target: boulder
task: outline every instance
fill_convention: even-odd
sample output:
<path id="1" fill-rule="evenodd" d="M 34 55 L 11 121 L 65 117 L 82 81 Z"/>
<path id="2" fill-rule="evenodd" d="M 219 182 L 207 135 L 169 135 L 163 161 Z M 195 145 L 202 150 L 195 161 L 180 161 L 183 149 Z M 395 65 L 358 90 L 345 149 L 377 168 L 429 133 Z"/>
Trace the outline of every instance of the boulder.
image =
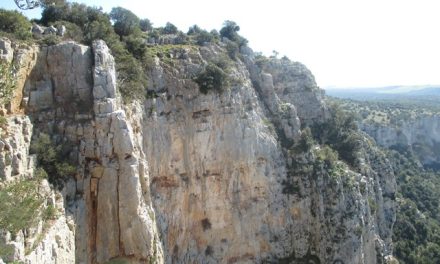
<path id="1" fill-rule="evenodd" d="M 60 25 L 59 27 L 58 25 L 57 31 L 57 35 L 60 36 L 64 36 L 66 32 L 66 27 L 64 25 Z"/>
<path id="2" fill-rule="evenodd" d="M 57 30 L 58 31 L 54 26 L 50 26 L 50 27 L 45 28 L 43 34 L 46 35 L 53 35 L 57 34 Z"/>
<path id="3" fill-rule="evenodd" d="M 44 34 L 45 28 L 36 24 L 33 24 L 33 25 L 31 29 L 31 33 L 32 33 L 34 37 L 40 37 Z"/>

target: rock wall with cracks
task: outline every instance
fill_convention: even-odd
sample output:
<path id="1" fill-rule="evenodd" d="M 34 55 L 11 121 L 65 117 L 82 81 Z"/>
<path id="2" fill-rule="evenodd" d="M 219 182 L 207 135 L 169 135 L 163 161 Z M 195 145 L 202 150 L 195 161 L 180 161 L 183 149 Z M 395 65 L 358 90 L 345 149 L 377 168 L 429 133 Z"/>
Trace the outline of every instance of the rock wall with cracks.
<path id="1" fill-rule="evenodd" d="M 79 230 L 85 234 L 79 238 L 87 237 L 88 245 L 79 250 L 77 257 L 87 263 L 94 262 L 101 263 L 116 257 L 123 257 L 140 261 L 147 261 L 153 258 L 159 261 L 162 257 L 161 247 L 155 227 L 154 216 L 154 211 L 149 201 L 149 193 L 146 188 L 148 177 L 148 167 L 146 161 L 142 159 L 139 148 L 135 147 L 132 128 L 127 119 L 125 113 L 118 104 L 116 97 L 116 82 L 114 60 L 104 42 L 96 41 L 93 45 L 94 60 L 93 81 L 93 120 L 88 124 L 83 124 L 84 137 L 79 142 L 79 156 L 78 164 L 85 171 L 81 176 L 84 193 L 84 206 L 86 210 L 85 221 L 81 226 L 87 227 Z M 76 213 L 80 214 L 84 213 L 80 205 Z"/>
<path id="2" fill-rule="evenodd" d="M 77 169 L 75 179 L 69 179 L 61 186 L 64 202 L 62 206 L 64 215 L 58 219 L 72 234 L 74 241 L 67 254 L 68 263 L 103 263 L 114 258 L 143 262 L 153 260 L 161 262 L 162 256 L 161 244 L 156 229 L 154 214 L 147 189 L 148 166 L 141 156 L 141 150 L 134 145 L 132 128 L 116 98 L 116 81 L 114 60 L 104 42 L 96 41 L 92 48 L 71 42 L 67 42 L 53 46 L 29 49 L 36 52 L 27 56 L 33 60 L 33 65 L 24 78 L 20 100 L 29 121 L 23 123 L 30 131 L 25 134 L 29 138 L 25 146 L 5 146 L 13 149 L 24 150 L 28 153 L 31 135 L 36 139 L 42 133 L 49 134 L 56 144 L 67 144 L 71 146 L 68 156 L 76 165 Z M 58 263 L 65 258 L 56 255 L 58 250 L 42 250 L 38 247 L 26 257 L 32 263 Z M 66 246 L 61 242 L 57 242 L 53 245 L 44 240 L 40 244 L 43 249 L 48 246 L 55 248 Z M 19 114 L 14 112 L 7 118 L 16 123 L 23 124 L 15 120 Z M 45 234 L 49 238 L 53 229 L 60 229 L 58 222 Z M 6 165 L 2 171 L 9 175 L 13 169 Z M 17 141 L 19 134 L 9 134 L 13 141 Z M 24 260 L 24 255 L 15 254 L 16 260 Z M 12 176 L 4 176 L 8 179 L 20 174 L 12 172 Z M 26 168 L 16 167 L 22 174 Z M 22 159 L 26 164 L 27 154 Z M 7 129 L 11 131 L 13 127 L 8 125 Z"/>
<path id="3" fill-rule="evenodd" d="M 332 179 L 324 166 L 313 173 L 292 173 L 293 161 L 310 165 L 317 157 L 311 152 L 293 157 L 288 150 L 301 134 L 301 126 L 324 120 L 327 114 L 321 91 L 316 85 L 312 74 L 301 64 L 283 60 L 274 60 L 261 64 L 251 50 L 245 48 L 238 59 L 229 61 L 228 85 L 222 93 L 201 94 L 193 79 L 207 63 L 225 59 L 227 52 L 223 44 L 168 49 L 163 61 L 157 56 L 149 72 L 149 98 L 123 106 L 118 98 L 114 61 L 104 41 L 95 41 L 92 48 L 68 41 L 54 46 L 36 48 L 35 65 L 26 77 L 20 101 L 32 124 L 32 133 L 35 138 L 41 133 L 48 133 L 54 142 L 71 145 L 68 157 L 77 167 L 76 177 L 65 181 L 62 190 L 64 213 L 58 221 L 69 229 L 75 242 L 63 256 L 77 263 L 103 263 L 114 260 L 138 263 L 385 263 L 392 251 L 391 230 L 394 219 L 394 202 L 395 182 L 391 167 L 366 136 L 362 169 L 359 173 L 346 168 L 340 178 Z M 36 250 L 29 254 L 36 257 L 28 263 L 55 263 L 63 259 L 47 252 L 43 259 Z M 296 186 L 297 193 L 284 192 L 286 181 Z M 52 248 L 65 247 L 66 243 L 53 243 Z M 350 185 L 345 184 L 344 179 L 350 179 Z"/>

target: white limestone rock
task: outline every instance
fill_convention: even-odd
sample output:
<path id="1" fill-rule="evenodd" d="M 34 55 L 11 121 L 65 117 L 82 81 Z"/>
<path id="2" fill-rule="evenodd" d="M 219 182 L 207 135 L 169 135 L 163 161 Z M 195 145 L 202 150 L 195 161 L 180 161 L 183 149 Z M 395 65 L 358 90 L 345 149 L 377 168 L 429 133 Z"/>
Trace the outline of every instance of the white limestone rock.
<path id="1" fill-rule="evenodd" d="M 5 38 L 1 38 L 0 41 L 0 59 L 5 61 L 9 63 L 11 63 L 13 59 L 14 55 L 14 51 L 12 47 L 11 46 L 11 42 L 10 40 Z"/>

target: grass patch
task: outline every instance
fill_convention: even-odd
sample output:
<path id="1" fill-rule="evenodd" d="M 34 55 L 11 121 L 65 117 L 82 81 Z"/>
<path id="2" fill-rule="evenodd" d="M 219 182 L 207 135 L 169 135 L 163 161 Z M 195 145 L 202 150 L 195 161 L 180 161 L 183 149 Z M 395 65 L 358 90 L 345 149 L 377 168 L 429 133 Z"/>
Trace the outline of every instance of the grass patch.
<path id="1" fill-rule="evenodd" d="M 368 198 L 368 203 L 370 208 L 371 214 L 375 214 L 377 212 L 378 206 L 375 200 L 371 197 Z"/>
<path id="2" fill-rule="evenodd" d="M 189 49 L 190 51 L 194 51 L 198 48 L 192 45 L 184 45 L 178 44 L 180 45 L 174 45 L 170 44 L 168 45 L 158 45 L 152 46 L 147 48 L 147 52 L 148 56 L 152 58 L 157 57 L 163 62 L 168 65 L 173 66 L 174 66 L 176 58 L 175 59 L 175 54 L 179 52 L 182 52 Z"/>

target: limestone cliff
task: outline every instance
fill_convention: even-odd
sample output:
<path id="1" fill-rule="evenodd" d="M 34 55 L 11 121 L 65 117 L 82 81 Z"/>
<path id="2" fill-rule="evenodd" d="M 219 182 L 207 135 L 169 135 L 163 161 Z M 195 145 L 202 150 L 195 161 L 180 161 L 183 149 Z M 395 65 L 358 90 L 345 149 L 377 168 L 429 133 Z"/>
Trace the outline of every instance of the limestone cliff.
<path id="1" fill-rule="evenodd" d="M 383 263 L 392 255 L 391 230 L 394 220 L 394 204 L 395 182 L 391 167 L 372 141 L 363 136 L 362 167 L 356 171 L 340 161 L 338 173 L 333 173 L 323 164 L 317 162 L 320 145 L 303 153 L 292 154 L 290 150 L 301 135 L 301 127 L 325 121 L 328 115 L 322 92 L 317 86 L 310 71 L 300 63 L 275 59 L 260 61 L 249 48 L 242 50 L 239 58 L 230 60 L 222 43 L 202 46 L 171 46 L 161 58 L 156 57 L 149 70 L 148 96 L 143 100 L 123 105 L 118 95 L 114 60 L 104 41 L 95 41 L 92 48 L 68 41 L 52 46 L 27 48 L 30 72 L 22 77 L 23 84 L 17 86 L 22 111 L 9 111 L 5 130 L 11 131 L 15 125 L 20 132 L 2 134 L 0 163 L 4 181 L 19 177 L 37 166 L 29 152 L 29 143 L 44 134 L 50 135 L 52 142 L 69 146 L 64 155 L 75 167 L 74 176 L 63 180 L 60 193 L 58 200 L 59 216 L 44 232 L 35 232 L 44 238 L 24 254 L 16 254 L 26 246 L 25 240 L 33 236 L 23 230 L 15 241 L 8 233 L 4 243 L 17 244 L 12 259 L 35 263 L 105 263 L 111 259 L 135 263 Z M 209 63 L 224 60 L 228 58 L 228 84 L 222 92 L 201 93 L 194 78 Z M 4 162 L 6 153 L 24 164 Z M 308 167 L 314 163 L 313 170 L 295 170 L 294 166 Z M 17 61 L 17 51 L 9 51 Z"/>
<path id="2" fill-rule="evenodd" d="M 431 115 L 429 116 L 422 116 L 416 119 L 401 122 L 398 126 L 385 125 L 378 123 L 361 123 L 361 129 L 363 130 L 376 140 L 377 144 L 388 148 L 393 147 L 410 147 L 419 158 L 424 165 L 429 166 L 440 167 L 440 115 Z"/>

